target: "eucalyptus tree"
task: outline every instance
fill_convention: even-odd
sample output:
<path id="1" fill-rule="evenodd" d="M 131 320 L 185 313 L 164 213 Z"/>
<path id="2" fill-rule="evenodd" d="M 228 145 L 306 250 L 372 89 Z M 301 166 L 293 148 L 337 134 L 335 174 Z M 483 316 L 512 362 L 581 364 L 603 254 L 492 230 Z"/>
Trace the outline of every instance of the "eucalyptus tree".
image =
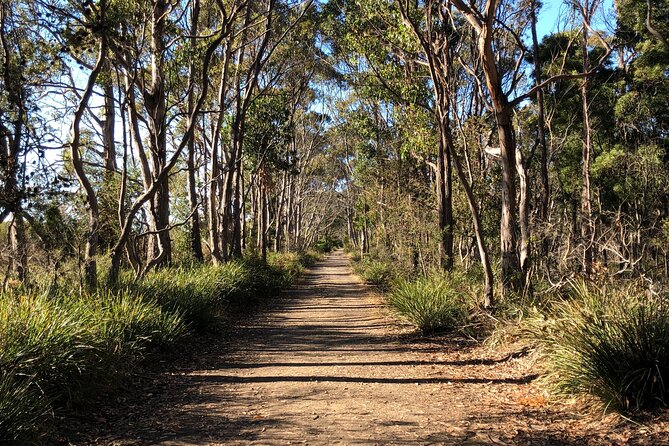
<path id="1" fill-rule="evenodd" d="M 84 268 L 85 284 L 90 288 L 95 288 L 97 284 L 97 262 L 96 258 L 98 251 L 99 211 L 97 194 L 86 173 L 80 152 L 81 140 L 81 122 L 87 108 L 98 78 L 107 63 L 108 44 L 106 16 L 108 5 L 106 0 L 102 0 L 94 12 L 89 10 L 81 21 L 86 33 L 91 33 L 93 38 L 98 41 L 98 52 L 94 66 L 89 75 L 73 117 L 69 144 L 71 157 L 74 170 L 81 186 L 85 192 L 88 211 L 88 225 L 86 237 L 86 246 L 84 256 Z M 115 119 L 112 117 L 107 115 L 107 119 Z"/>
<path id="2" fill-rule="evenodd" d="M 435 170 L 436 206 L 438 221 L 439 266 L 447 271 L 453 269 L 454 253 L 454 231 L 451 135 L 448 111 L 450 98 L 444 80 L 453 74 L 447 68 L 452 56 L 448 40 L 453 38 L 452 34 L 445 39 L 448 30 L 430 28 L 423 39 L 423 30 L 417 30 L 415 6 L 408 12 L 409 5 L 404 2 L 388 2 L 336 1 L 331 3 L 333 21 L 338 24 L 331 30 L 336 56 L 347 65 L 347 73 L 351 86 L 357 90 L 357 94 L 364 97 L 377 98 L 397 106 L 419 106 L 434 114 L 435 125 L 440 136 L 433 151 L 436 156 Z M 439 20 L 437 2 L 429 2 L 421 8 L 436 14 L 429 19 Z M 420 38 L 416 42 L 413 37 L 413 31 L 418 31 Z M 438 43 L 430 40 L 441 32 Z M 447 22 L 442 21 L 435 27 L 443 27 Z M 425 52 L 425 45 L 432 45 L 429 51 Z M 432 76 L 433 82 L 426 82 Z"/>
<path id="3" fill-rule="evenodd" d="M 271 189 L 276 190 L 275 184 L 277 172 L 289 170 L 292 166 L 292 154 L 288 153 L 293 132 L 286 95 L 276 90 L 268 90 L 254 100 L 248 112 L 246 126 L 245 150 L 250 160 L 252 174 L 250 182 L 256 199 L 252 203 L 256 222 L 257 246 L 263 260 L 267 259 L 268 241 L 270 227 L 271 199 Z"/>
<path id="4" fill-rule="evenodd" d="M 112 262 L 108 277 L 111 282 L 116 281 L 120 269 L 122 256 L 132 232 L 135 219 L 145 203 L 150 202 L 150 229 L 143 234 L 153 237 L 154 243 L 148 247 L 146 260 L 135 268 L 140 276 L 169 257 L 170 248 L 169 233 L 169 176 L 195 131 L 198 117 L 209 91 L 209 72 L 220 45 L 234 34 L 233 26 L 242 7 L 241 2 L 233 2 L 229 6 L 217 1 L 212 7 L 208 30 L 201 30 L 197 37 L 202 46 L 197 54 L 201 61 L 200 76 L 191 79 L 190 89 L 196 88 L 195 83 L 199 84 L 199 90 L 192 109 L 183 119 L 183 131 L 168 157 L 167 147 L 168 117 L 168 93 L 172 93 L 168 80 L 167 62 L 173 62 L 168 56 L 173 49 L 167 45 L 168 31 L 173 32 L 179 29 L 187 35 L 188 30 L 176 27 L 172 20 L 182 17 L 183 5 L 175 5 L 159 0 L 146 4 L 134 4 L 130 12 L 144 19 L 136 23 L 137 30 L 148 28 L 148 53 L 143 52 L 142 40 L 136 45 L 131 33 L 120 24 L 120 40 L 113 45 L 114 56 L 122 66 L 129 110 L 130 126 L 141 167 L 144 190 L 127 209 L 123 219 L 120 234 L 111 251 Z M 146 124 L 148 152 L 141 137 L 140 121 Z M 186 46 L 192 39 L 184 39 L 177 35 L 171 37 Z M 137 101 L 135 90 L 139 92 L 141 100 Z M 147 61 L 147 66 L 140 65 L 139 61 Z M 182 117 L 178 114 L 168 121 Z"/>
<path id="5" fill-rule="evenodd" d="M 0 222 L 11 214 L 12 220 L 10 225 L 11 261 L 13 271 L 22 282 L 27 276 L 27 256 L 24 218 L 22 214 L 22 202 L 24 195 L 22 184 L 25 173 L 25 166 L 20 158 L 25 152 L 26 127 L 28 116 L 28 92 L 24 83 L 26 72 L 26 63 L 30 46 L 25 34 L 20 31 L 21 25 L 17 16 L 20 10 L 15 2 L 3 1 L 0 4 L 0 42 L 2 53 L 0 68 L 2 71 L 0 95 L 0 167 L 2 171 L 2 191 L 0 197 Z"/>
<path id="6" fill-rule="evenodd" d="M 483 301 L 484 308 L 493 305 L 493 274 L 478 207 L 471 185 L 466 176 L 460 159 L 454 147 L 451 125 L 451 117 L 453 113 L 452 101 L 456 100 L 454 84 L 458 71 L 455 65 L 454 54 L 458 51 L 457 46 L 462 38 L 452 24 L 450 6 L 439 1 L 426 1 L 420 6 L 401 0 L 396 0 L 404 22 L 409 26 L 419 43 L 423 53 L 421 59 L 426 60 L 428 65 L 434 93 L 435 111 L 439 136 L 438 175 L 447 179 L 439 182 L 438 199 L 441 209 L 448 209 L 448 213 L 452 214 L 450 194 L 452 190 L 451 182 L 451 159 L 453 159 L 458 176 L 465 191 L 471 214 L 480 257 L 484 272 L 485 281 Z M 450 257 L 452 258 L 453 230 L 451 221 L 451 228 L 447 230 L 450 240 L 441 244 L 451 247 Z M 444 215 L 440 211 L 440 227 L 444 226 Z"/>
<path id="7" fill-rule="evenodd" d="M 497 56 L 503 56 L 495 50 L 495 34 L 505 33 L 509 28 L 503 19 L 497 20 L 504 3 L 497 0 L 488 0 L 481 7 L 459 0 L 453 0 L 453 6 L 459 11 L 469 24 L 476 36 L 477 57 L 480 61 L 488 96 L 493 108 L 498 139 L 500 160 L 502 175 L 502 212 L 500 230 L 500 239 L 502 271 L 502 282 L 504 291 L 520 288 L 522 276 L 517 239 L 518 215 L 516 204 L 517 191 L 515 182 L 516 172 L 516 143 L 513 122 L 513 111 L 514 103 L 511 98 L 519 81 L 520 72 L 518 63 L 512 69 L 508 70 L 509 59 L 504 60 Z M 510 57 L 514 57 L 521 62 L 523 55 L 522 49 L 517 51 L 511 51 Z M 516 38 L 520 33 L 513 33 Z"/>
<path id="8" fill-rule="evenodd" d="M 286 38 L 299 26 L 313 5 L 311 0 L 295 3 L 268 0 L 261 2 L 248 2 L 240 12 L 235 26 L 234 45 L 227 48 L 219 84 L 217 119 L 213 128 L 210 159 L 212 167 L 209 195 L 210 248 L 215 262 L 241 256 L 244 242 L 244 184 L 245 174 L 243 166 L 247 114 L 254 99 L 268 86 L 273 84 L 265 79 L 267 65 Z M 225 129 L 226 135 L 220 134 Z"/>
<path id="9" fill-rule="evenodd" d="M 583 249 L 583 270 L 587 276 L 592 274 L 593 265 L 595 228 L 592 207 L 591 170 L 593 147 L 593 134 L 590 116 L 590 81 L 589 77 L 584 77 L 581 82 L 582 126 L 582 176 L 581 205 L 581 234 Z M 589 47 L 590 43 L 591 24 L 600 4 L 600 0 L 572 0 L 573 7 L 578 10 L 582 20 L 581 42 L 582 66 L 583 73 L 591 70 L 591 64 Z"/>
<path id="10" fill-rule="evenodd" d="M 49 186 L 54 184 L 46 154 L 48 142 L 54 139 L 53 128 L 48 117 L 41 114 L 39 100 L 47 95 L 47 84 L 56 68 L 53 64 L 59 48 L 48 40 L 39 24 L 50 23 L 50 17 L 38 2 L 3 0 L 0 4 L 0 223 L 9 217 L 10 269 L 20 281 L 28 280 L 29 246 L 26 225 L 26 221 L 39 233 L 36 217 L 30 209 L 36 198 L 51 192 Z"/>

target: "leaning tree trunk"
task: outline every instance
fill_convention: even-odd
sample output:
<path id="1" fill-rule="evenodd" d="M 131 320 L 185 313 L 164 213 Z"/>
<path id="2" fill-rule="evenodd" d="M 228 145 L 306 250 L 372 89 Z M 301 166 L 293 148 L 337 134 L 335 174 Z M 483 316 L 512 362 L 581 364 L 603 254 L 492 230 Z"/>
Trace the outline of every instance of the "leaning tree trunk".
<path id="1" fill-rule="evenodd" d="M 493 286 L 494 282 L 494 278 L 487 246 L 485 239 L 478 205 L 474 193 L 457 154 L 453 152 L 453 160 L 456 168 L 456 172 L 465 192 L 470 210 L 479 253 L 480 260 L 484 271 L 484 283 L 483 304 L 484 308 L 488 308 L 494 305 L 494 291 Z"/>
<path id="2" fill-rule="evenodd" d="M 100 44 L 97 64 L 89 76 L 87 84 L 76 110 L 71 128 L 70 152 L 72 160 L 72 164 L 80 184 L 85 193 L 88 210 L 88 222 L 84 263 L 84 269 L 85 285 L 91 289 L 97 287 L 97 267 L 96 258 L 98 246 L 99 214 L 97 195 L 84 169 L 84 164 L 80 154 L 80 142 L 81 136 L 80 125 L 96 83 L 97 78 L 104 66 L 107 52 L 106 38 L 102 37 Z M 102 15 L 105 14 L 106 2 L 102 0 L 101 5 Z"/>

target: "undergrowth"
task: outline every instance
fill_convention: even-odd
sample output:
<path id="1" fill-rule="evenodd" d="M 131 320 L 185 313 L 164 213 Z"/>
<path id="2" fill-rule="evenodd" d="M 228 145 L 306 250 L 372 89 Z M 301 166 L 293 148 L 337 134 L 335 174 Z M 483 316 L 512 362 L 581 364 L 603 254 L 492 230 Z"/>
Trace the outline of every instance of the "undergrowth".
<path id="1" fill-rule="evenodd" d="M 669 402 L 669 296 L 658 295 L 629 287 L 623 289 L 599 288 L 581 283 L 573 284 L 573 292 L 571 298 L 557 304 L 553 315 L 537 331 L 537 336 L 544 345 L 550 366 L 549 378 L 559 393 L 594 396 L 606 408 L 629 414 L 666 407 Z"/>
<path id="2" fill-rule="evenodd" d="M 455 274 L 441 274 L 418 278 L 413 280 L 399 279 L 393 286 L 387 297 L 388 303 L 395 312 L 424 332 L 452 330 L 463 327 L 466 323 L 469 315 L 469 305 L 466 298 L 467 293 L 463 290 L 460 278 Z"/>
<path id="3" fill-rule="evenodd" d="M 391 264 L 387 262 L 369 257 L 366 257 L 360 261 L 355 262 L 353 267 L 355 272 L 367 283 L 375 286 L 383 290 L 386 290 L 390 288 L 392 282 L 396 275 L 396 273 L 393 269 Z"/>
<path id="4" fill-rule="evenodd" d="M 301 270 L 301 256 L 294 254 L 273 254 L 266 263 L 256 259 L 230 262 L 220 266 L 200 266 L 192 268 L 166 268 L 150 273 L 144 280 L 136 282 L 125 276 L 117 289 L 88 293 L 83 295 L 58 287 L 40 291 L 17 290 L 0 294 L 0 443 L 27 442 L 46 427 L 54 412 L 100 390 L 114 388 L 122 378 L 133 371 L 146 354 L 174 344 L 188 333 L 207 328 L 224 312 L 249 305 L 261 298 L 269 297 L 290 284 Z"/>

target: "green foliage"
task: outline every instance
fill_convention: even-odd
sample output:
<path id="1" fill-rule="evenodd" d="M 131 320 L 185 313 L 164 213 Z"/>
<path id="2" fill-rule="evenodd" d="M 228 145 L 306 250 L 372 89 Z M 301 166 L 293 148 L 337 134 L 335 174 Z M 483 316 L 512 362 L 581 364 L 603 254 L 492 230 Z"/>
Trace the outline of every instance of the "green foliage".
<path id="1" fill-rule="evenodd" d="M 315 250 L 308 250 L 300 254 L 300 263 L 306 267 L 314 265 L 317 262 L 323 259 L 324 255 L 320 252 Z"/>
<path id="2" fill-rule="evenodd" d="M 50 412 L 48 401 L 35 387 L 30 380 L 23 379 L 17 380 L 15 376 L 0 370 L 0 443 L 5 444 L 22 440 L 32 439 L 36 427 Z"/>
<path id="3" fill-rule="evenodd" d="M 195 267 L 165 268 L 150 272 L 143 281 L 135 282 L 126 277 L 126 284 L 120 286 L 130 289 L 136 294 L 156 302 L 158 306 L 167 311 L 181 316 L 189 328 L 197 331 L 205 329 L 213 323 L 220 312 L 229 308 L 245 306 L 257 299 L 271 295 L 290 284 L 301 271 L 300 256 L 294 253 L 271 253 L 266 264 L 259 259 L 252 258 L 236 261 L 231 261 L 219 266 L 203 265 Z"/>
<path id="4" fill-rule="evenodd" d="M 424 332 L 430 332 L 440 330 L 452 330 L 462 327 L 467 322 L 469 311 L 466 295 L 462 288 L 462 278 L 456 274 L 448 274 L 444 275 L 434 275 L 413 280 L 400 279 L 393 287 L 387 299 L 394 311 Z"/>
<path id="5" fill-rule="evenodd" d="M 619 290 L 599 289 L 579 283 L 574 285 L 573 297 L 557 305 L 555 319 L 546 324 L 539 336 L 545 344 L 551 367 L 550 378 L 559 392 L 570 394 L 582 394 L 594 396 L 607 408 L 629 413 L 635 413 L 642 410 L 666 407 L 669 399 L 669 297 L 665 295 L 659 296 L 631 288 Z"/>
<path id="6" fill-rule="evenodd" d="M 380 260 L 376 260 L 369 257 L 368 256 L 354 266 L 356 273 L 361 276 L 366 283 L 379 287 L 381 289 L 387 289 L 390 285 L 391 280 L 395 277 L 395 273 L 392 267 L 389 263 Z"/>
<path id="7" fill-rule="evenodd" d="M 49 392 L 71 391 L 89 378 L 95 379 L 108 374 L 110 369 L 121 371 L 129 358 L 137 359 L 150 346 L 157 346 L 172 342 L 184 333 L 184 326 L 178 316 L 164 312 L 152 302 L 133 295 L 96 294 L 84 297 L 75 297 L 41 294 L 33 296 L 20 296 L 2 295 L 0 302 L 0 364 L 3 369 L 10 370 L 20 376 L 30 376 L 38 381 L 42 389 Z"/>
<path id="8" fill-rule="evenodd" d="M 32 296 L 3 294 L 0 298 L 0 407 L 11 407 L 8 411 L 0 411 L 0 438 L 22 437 L 37 430 L 45 421 L 44 416 L 50 409 L 48 402 L 58 405 L 68 403 L 79 396 L 105 385 L 111 385 L 132 367 L 148 348 L 174 341 L 184 333 L 184 326 L 178 316 L 164 312 L 154 304 L 132 295 L 98 294 L 82 297 L 41 294 Z"/>
<path id="9" fill-rule="evenodd" d="M 342 241 L 336 238 L 329 236 L 325 236 L 317 241 L 314 246 L 314 249 L 319 252 L 325 253 L 329 253 L 334 249 L 342 247 L 343 245 Z"/>
<path id="10" fill-rule="evenodd" d="M 202 266 L 194 268 L 165 268 L 150 272 L 143 281 L 130 283 L 125 285 L 135 293 L 154 301 L 162 308 L 170 312 L 179 314 L 190 328 L 200 330 L 210 325 L 216 319 L 216 313 L 226 306 L 231 299 L 240 299 L 246 290 L 244 285 L 249 281 L 249 272 L 241 262 L 230 262 L 220 266 Z"/>
<path id="11" fill-rule="evenodd" d="M 295 154 L 290 152 L 289 147 L 293 132 L 293 125 L 290 118 L 290 106 L 286 93 L 279 91 L 272 91 L 271 94 L 266 94 L 255 99 L 250 108 L 246 124 L 245 145 L 245 151 L 251 155 L 253 167 L 257 169 L 260 165 L 267 164 L 282 170 L 287 170 L 291 168 L 294 161 Z"/>
<path id="12" fill-rule="evenodd" d="M 271 295 L 290 284 L 301 270 L 301 256 L 293 253 L 269 255 L 267 264 L 255 259 L 231 262 L 221 266 L 202 266 L 194 268 L 165 268 L 149 274 L 144 281 L 134 282 L 124 275 L 125 286 L 120 290 L 75 296 L 58 287 L 36 294 L 6 293 L 0 295 L 0 440 L 26 440 L 31 434 L 44 427 L 45 416 L 55 408 L 103 387 L 113 387 L 121 377 L 132 371 L 146 353 L 174 343 L 184 336 L 188 329 L 199 330 L 209 326 L 221 311 L 233 305 L 244 305 L 256 299 Z"/>
<path id="13" fill-rule="evenodd" d="M 291 284 L 303 270 L 303 265 L 307 266 L 320 259 L 320 255 L 312 251 L 302 253 L 287 252 L 281 253 L 268 253 L 267 264 L 271 272 L 277 279 L 278 283 L 274 284 L 279 288 L 283 288 Z"/>

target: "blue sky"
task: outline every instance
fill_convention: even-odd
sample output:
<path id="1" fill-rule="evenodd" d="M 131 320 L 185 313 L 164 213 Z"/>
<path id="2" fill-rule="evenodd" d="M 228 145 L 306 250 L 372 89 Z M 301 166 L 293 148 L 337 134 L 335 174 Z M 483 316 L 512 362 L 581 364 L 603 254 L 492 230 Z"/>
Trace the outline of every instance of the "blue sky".
<path id="1" fill-rule="evenodd" d="M 543 5 L 538 18 L 538 25 L 537 30 L 540 37 L 560 29 L 560 22 L 566 20 L 566 15 L 570 14 L 570 8 L 565 6 L 566 0 L 543 0 Z M 613 0 L 602 0 L 602 4 L 595 18 L 595 28 L 606 28 L 613 26 L 611 13 L 613 6 Z"/>

